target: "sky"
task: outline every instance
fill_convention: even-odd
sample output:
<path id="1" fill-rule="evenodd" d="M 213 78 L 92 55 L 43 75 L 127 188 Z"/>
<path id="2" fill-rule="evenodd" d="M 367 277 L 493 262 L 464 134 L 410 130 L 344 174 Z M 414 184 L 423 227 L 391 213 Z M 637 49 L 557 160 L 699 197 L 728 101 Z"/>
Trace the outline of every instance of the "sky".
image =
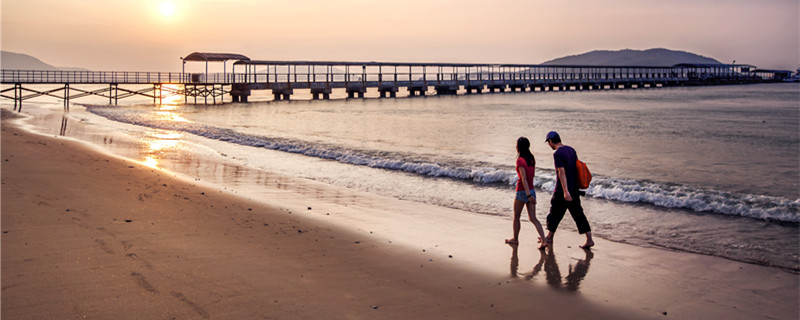
<path id="1" fill-rule="evenodd" d="M 181 71 L 180 58 L 192 52 L 218 52 L 243 54 L 255 60 L 290 60 L 502 63 L 538 64 L 555 58 L 598 50 L 608 50 L 664 48 L 691 52 L 716 59 L 724 63 L 748 63 L 762 68 L 794 70 L 800 67 L 800 5 L 798 0 L 560 0 L 412 0 L 394 1 L 372 0 L 0 0 L 0 50 L 33 55 L 49 64 L 60 67 L 78 67 L 106 71 Z"/>

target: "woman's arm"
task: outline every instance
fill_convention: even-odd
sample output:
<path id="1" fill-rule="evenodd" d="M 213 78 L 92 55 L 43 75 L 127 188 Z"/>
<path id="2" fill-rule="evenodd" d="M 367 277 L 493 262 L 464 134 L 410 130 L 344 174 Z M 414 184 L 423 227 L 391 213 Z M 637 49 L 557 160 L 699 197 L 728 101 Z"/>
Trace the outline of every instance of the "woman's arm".
<path id="1" fill-rule="evenodd" d="M 524 167 L 517 167 L 517 170 L 522 180 L 522 184 L 526 193 L 527 197 L 530 198 L 531 194 L 529 186 L 527 182 L 527 178 L 526 171 Z M 536 204 L 536 200 L 534 196 L 533 203 L 534 204 Z"/>

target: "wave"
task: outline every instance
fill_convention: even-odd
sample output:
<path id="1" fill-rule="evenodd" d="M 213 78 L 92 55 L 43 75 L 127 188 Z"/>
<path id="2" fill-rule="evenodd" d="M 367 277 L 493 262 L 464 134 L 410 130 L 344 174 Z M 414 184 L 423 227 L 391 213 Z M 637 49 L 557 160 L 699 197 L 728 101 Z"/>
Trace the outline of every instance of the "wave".
<path id="1" fill-rule="evenodd" d="M 796 223 L 800 223 L 800 199 L 791 200 L 786 198 L 758 195 L 733 193 L 714 190 L 700 189 L 684 185 L 674 185 L 645 181 L 640 181 L 611 178 L 601 178 L 592 182 L 586 194 L 594 197 L 623 202 L 636 203 L 646 203 L 661 207 L 689 209 L 698 212 L 705 212 L 754 218 L 763 220 Z"/>
<path id="2" fill-rule="evenodd" d="M 242 133 L 229 129 L 190 122 L 176 121 L 153 115 L 152 111 L 108 107 L 86 106 L 89 112 L 115 121 L 158 129 L 184 132 L 207 138 L 241 145 L 293 153 L 319 158 L 333 160 L 343 163 L 399 171 L 431 177 L 441 177 L 467 181 L 480 184 L 508 186 L 516 183 L 518 178 L 512 167 L 496 167 L 489 164 L 478 164 L 446 159 L 427 159 L 419 155 L 382 152 L 373 150 L 362 150 L 284 138 L 270 137 Z M 733 193 L 696 188 L 684 185 L 625 179 L 596 175 L 586 192 L 587 196 L 629 203 L 643 203 L 660 207 L 689 209 L 694 211 L 746 217 L 770 221 L 800 223 L 800 199 L 792 200 L 779 197 Z M 539 169 L 534 181 L 534 187 L 552 192 L 556 183 L 553 170 Z"/>

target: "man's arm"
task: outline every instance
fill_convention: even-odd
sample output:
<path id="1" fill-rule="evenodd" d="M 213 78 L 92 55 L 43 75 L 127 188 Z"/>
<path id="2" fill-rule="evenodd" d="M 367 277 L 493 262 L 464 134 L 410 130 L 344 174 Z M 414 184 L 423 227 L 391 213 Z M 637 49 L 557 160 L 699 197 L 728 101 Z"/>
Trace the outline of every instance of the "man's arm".
<path id="1" fill-rule="evenodd" d="M 564 195 L 564 199 L 569 202 L 573 200 L 569 192 L 565 171 L 566 170 L 562 167 L 558 167 L 557 170 L 557 175 L 560 182 L 561 183 Z"/>

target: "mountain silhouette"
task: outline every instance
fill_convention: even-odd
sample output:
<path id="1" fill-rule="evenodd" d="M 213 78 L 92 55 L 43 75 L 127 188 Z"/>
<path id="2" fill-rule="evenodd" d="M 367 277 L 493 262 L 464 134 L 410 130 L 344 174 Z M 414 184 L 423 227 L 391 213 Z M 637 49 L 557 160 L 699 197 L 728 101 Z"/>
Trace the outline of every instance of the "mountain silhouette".
<path id="1" fill-rule="evenodd" d="M 665 67 L 683 63 L 708 64 L 722 64 L 718 60 L 692 53 L 683 51 L 677 51 L 660 48 L 645 50 L 634 50 L 628 49 L 615 51 L 603 50 L 598 50 L 576 55 L 567 56 L 547 61 L 541 64 L 546 65 L 574 65 L 597 66 L 652 66 Z"/>

